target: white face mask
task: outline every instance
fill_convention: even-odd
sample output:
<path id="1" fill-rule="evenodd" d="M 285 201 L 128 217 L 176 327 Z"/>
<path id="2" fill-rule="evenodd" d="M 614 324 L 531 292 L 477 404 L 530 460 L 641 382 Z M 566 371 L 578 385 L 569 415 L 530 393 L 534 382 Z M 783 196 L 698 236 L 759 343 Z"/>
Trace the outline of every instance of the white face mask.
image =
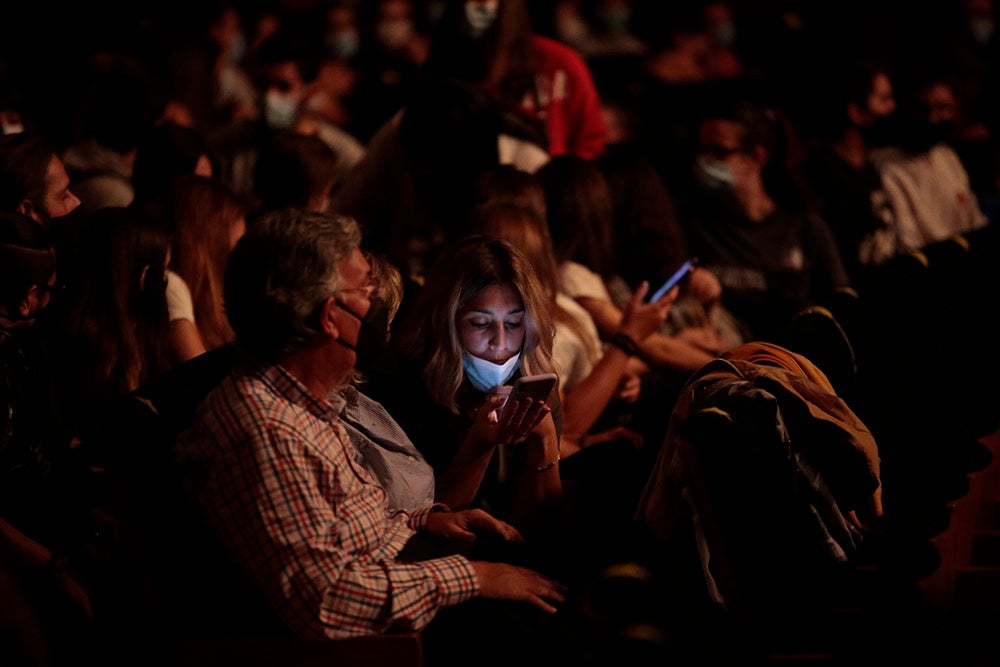
<path id="1" fill-rule="evenodd" d="M 297 102 L 293 97 L 274 90 L 266 93 L 264 101 L 264 114 L 267 125 L 272 128 L 278 130 L 287 129 L 293 126 L 297 119 Z"/>
<path id="2" fill-rule="evenodd" d="M 732 170 L 728 164 L 708 158 L 698 158 L 695 167 L 695 173 L 698 181 L 706 190 L 713 191 L 726 191 L 733 187 L 735 180 Z"/>
<path id="3" fill-rule="evenodd" d="M 348 59 L 357 54 L 361 47 L 360 37 L 357 31 L 352 29 L 346 29 L 329 33 L 325 38 L 325 42 L 329 50 L 335 55 L 342 58 Z"/>
<path id="4" fill-rule="evenodd" d="M 491 391 L 495 387 L 502 385 L 514 374 L 518 367 L 520 354 L 514 355 L 503 364 L 498 364 L 471 355 L 463 351 L 463 368 L 471 383 L 479 390 L 485 392 Z"/>
<path id="5" fill-rule="evenodd" d="M 495 21 L 498 14 L 499 6 L 499 2 L 472 2 L 466 1 L 465 8 L 466 19 L 469 25 L 472 38 L 478 38 L 486 32 Z"/>

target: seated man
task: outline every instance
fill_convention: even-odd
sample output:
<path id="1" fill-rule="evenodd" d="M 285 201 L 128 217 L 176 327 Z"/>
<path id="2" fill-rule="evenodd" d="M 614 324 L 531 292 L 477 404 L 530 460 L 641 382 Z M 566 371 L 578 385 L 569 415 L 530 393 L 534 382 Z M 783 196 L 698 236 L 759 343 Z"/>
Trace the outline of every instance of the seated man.
<path id="1" fill-rule="evenodd" d="M 372 291 L 368 263 L 359 247 L 360 229 L 352 218 L 297 209 L 279 209 L 261 217 L 235 247 L 228 264 L 225 285 L 226 311 L 248 363 L 240 365 L 200 404 L 193 427 L 180 436 L 176 453 L 186 469 L 199 469 L 195 498 L 227 553 L 244 572 L 291 631 L 301 637 L 335 639 L 402 629 L 424 629 L 443 609 L 476 598 L 530 603 L 517 606 L 515 618 L 555 620 L 556 605 L 564 600 L 566 587 L 534 571 L 505 563 L 472 560 L 452 549 L 449 555 L 405 562 L 406 555 L 448 553 L 420 536 L 470 543 L 481 535 L 519 541 L 517 530 L 480 510 L 452 512 L 440 504 L 411 511 L 391 510 L 386 489 L 360 464 L 360 456 L 340 421 L 344 398 L 335 392 L 352 373 Z M 479 627 L 504 634 L 513 630 L 491 624 L 508 606 L 477 604 L 450 616 L 464 628 Z M 443 633 L 440 646 L 432 633 L 424 633 L 427 658 L 469 650 L 477 640 L 472 633 Z M 529 631 L 548 647 L 555 645 L 547 621 L 535 626 L 522 622 L 512 632 Z M 537 650 L 540 644 L 531 638 L 509 642 L 509 650 Z M 491 621 L 478 624 L 464 617 L 484 610 Z"/>

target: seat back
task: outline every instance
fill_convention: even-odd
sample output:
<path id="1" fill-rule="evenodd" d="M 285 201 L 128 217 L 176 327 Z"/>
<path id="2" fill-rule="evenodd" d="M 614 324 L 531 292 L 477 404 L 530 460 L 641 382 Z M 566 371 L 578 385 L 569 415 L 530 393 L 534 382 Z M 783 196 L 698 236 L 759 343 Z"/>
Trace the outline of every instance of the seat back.
<path id="1" fill-rule="evenodd" d="M 282 627 L 259 597 L 228 560 L 183 484 L 172 455 L 176 436 L 192 423 L 195 407 L 219 383 L 234 363 L 235 351 L 229 347 L 213 350 L 173 369 L 156 382 L 124 397 L 102 429 L 109 452 L 109 466 L 119 492 L 127 533 L 131 538 L 136 569 L 145 584 L 145 609 L 156 626 L 159 639 L 167 642 L 190 638 L 225 637 L 261 632 L 280 635 Z"/>

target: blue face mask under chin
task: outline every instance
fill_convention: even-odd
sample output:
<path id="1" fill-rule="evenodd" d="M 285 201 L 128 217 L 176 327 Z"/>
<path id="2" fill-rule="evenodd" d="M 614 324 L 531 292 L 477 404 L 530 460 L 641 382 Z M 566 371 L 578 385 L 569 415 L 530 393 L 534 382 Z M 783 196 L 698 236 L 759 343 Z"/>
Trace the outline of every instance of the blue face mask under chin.
<path id="1" fill-rule="evenodd" d="M 503 364 L 497 364 L 471 355 L 463 351 L 462 362 L 465 373 L 474 387 L 483 392 L 488 392 L 497 386 L 503 385 L 515 372 L 519 366 L 519 353 L 510 358 Z"/>

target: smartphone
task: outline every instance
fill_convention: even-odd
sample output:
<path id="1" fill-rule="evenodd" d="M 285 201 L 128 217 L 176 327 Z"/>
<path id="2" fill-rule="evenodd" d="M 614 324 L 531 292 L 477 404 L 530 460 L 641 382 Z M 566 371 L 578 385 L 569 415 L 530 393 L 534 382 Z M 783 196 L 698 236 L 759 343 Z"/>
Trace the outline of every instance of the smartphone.
<path id="1" fill-rule="evenodd" d="M 512 400 L 520 400 L 527 398 L 539 401 L 547 401 L 559 378 L 555 373 L 550 372 L 535 375 L 523 376 L 517 379 L 510 390 L 506 400 L 503 405 Z"/>
<path id="2" fill-rule="evenodd" d="M 697 264 L 697 258 L 691 258 L 683 263 L 681 267 L 676 271 L 649 297 L 648 302 L 655 302 L 668 292 L 682 280 L 690 275 L 693 271 Z"/>

